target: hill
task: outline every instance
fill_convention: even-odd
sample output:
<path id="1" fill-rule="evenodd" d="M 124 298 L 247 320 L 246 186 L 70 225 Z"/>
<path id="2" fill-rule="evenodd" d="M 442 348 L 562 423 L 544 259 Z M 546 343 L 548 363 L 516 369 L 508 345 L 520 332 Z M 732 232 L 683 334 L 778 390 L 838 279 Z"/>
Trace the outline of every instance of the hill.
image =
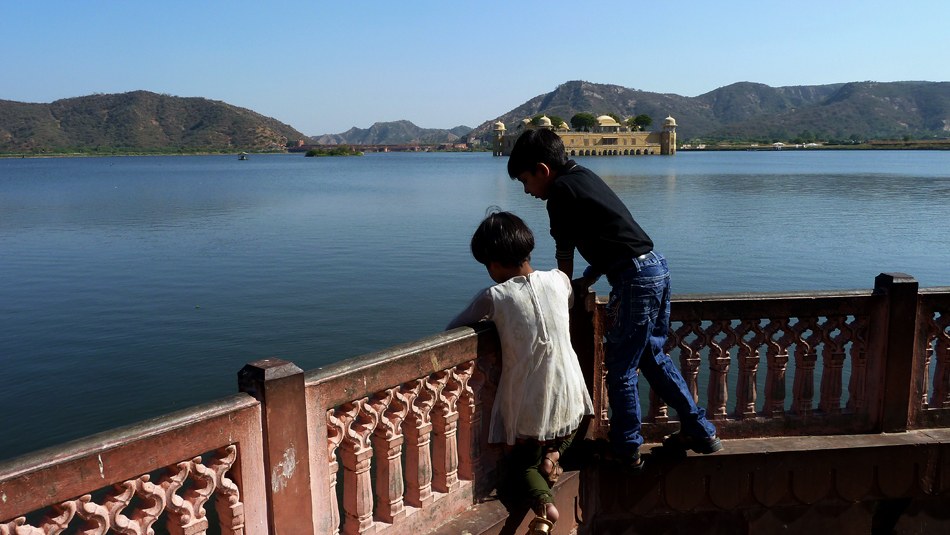
<path id="1" fill-rule="evenodd" d="M 768 114 L 760 114 L 743 120 L 727 123 L 711 132 L 708 136 L 722 139 L 741 137 L 766 137 L 786 139 L 797 136 L 804 132 L 836 139 L 846 139 L 852 135 L 860 138 L 883 139 L 897 138 L 906 135 L 914 139 L 950 136 L 950 82 L 895 82 L 889 83 L 853 82 L 838 85 L 832 93 L 811 104 L 793 106 Z"/>
<path id="2" fill-rule="evenodd" d="M 733 139 L 738 137 L 791 138 L 805 131 L 814 135 L 844 139 L 850 136 L 881 139 L 907 135 L 917 138 L 950 136 L 950 82 L 857 82 L 810 86 L 771 87 L 763 84 L 744 82 L 735 83 L 695 97 L 641 91 L 620 86 L 579 81 L 572 81 L 560 85 L 552 92 L 535 97 L 505 114 L 480 125 L 469 134 L 489 141 L 494 122 L 501 121 L 510 129 L 523 119 L 537 114 L 556 115 L 567 121 L 576 113 L 587 112 L 596 114 L 615 113 L 624 119 L 645 113 L 654 118 L 653 128 L 658 128 L 661 119 L 671 114 L 678 122 L 677 134 L 680 139 L 702 138 Z"/>
<path id="3" fill-rule="evenodd" d="M 614 113 L 625 119 L 644 113 L 654 118 L 654 130 L 668 114 L 676 118 L 679 139 L 791 139 L 797 137 L 823 139 L 921 139 L 950 137 L 950 82 L 856 82 L 809 86 L 772 87 L 752 82 L 738 82 L 695 97 L 642 91 L 615 85 L 569 81 L 473 129 L 462 125 L 449 130 L 420 128 L 408 120 L 376 123 L 367 129 L 352 128 L 345 132 L 314 137 L 315 144 L 364 144 L 443 143 L 476 137 L 490 142 L 494 123 L 501 120 L 511 130 L 523 119 L 539 114 L 556 115 L 567 121 L 577 112 Z M 88 96 L 58 100 L 49 104 L 0 101 L 0 153 L 85 152 L 89 153 L 278 150 L 298 140 L 311 141 L 307 136 L 283 123 L 247 109 L 204 98 L 185 98 L 140 91 L 130 93 Z"/>
<path id="4" fill-rule="evenodd" d="M 17 153 L 74 151 L 94 152 L 98 150 L 161 151 L 269 150 L 283 149 L 288 142 L 309 138 L 286 124 L 247 109 L 204 98 L 185 98 L 140 91 L 119 94 L 102 94 L 58 100 L 48 104 L 26 103 L 0 100 L 0 152 Z"/>
<path id="5" fill-rule="evenodd" d="M 459 126 L 449 130 L 441 129 L 428 129 L 419 127 L 407 120 L 401 120 L 392 122 L 377 122 L 367 129 L 361 129 L 354 127 L 340 134 L 327 134 L 313 137 L 314 143 L 327 145 L 348 144 L 401 144 L 408 143 L 431 144 L 453 142 L 471 131 L 471 127 Z"/>

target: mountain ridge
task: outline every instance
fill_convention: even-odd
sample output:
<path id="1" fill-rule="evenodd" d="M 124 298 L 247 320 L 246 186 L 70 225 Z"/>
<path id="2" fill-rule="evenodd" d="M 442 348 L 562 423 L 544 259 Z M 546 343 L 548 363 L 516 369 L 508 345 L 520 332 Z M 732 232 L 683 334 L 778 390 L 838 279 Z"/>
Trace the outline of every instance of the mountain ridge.
<path id="1" fill-rule="evenodd" d="M 501 121 L 512 131 L 523 119 L 540 114 L 556 115 L 568 122 L 575 113 L 616 114 L 624 119 L 645 113 L 654 119 L 653 130 L 658 129 L 668 114 L 676 118 L 678 139 L 745 140 L 809 138 L 824 139 L 852 139 L 945 138 L 950 136 L 950 82 L 909 81 L 897 82 L 861 82 L 773 87 L 755 82 L 736 82 L 694 97 L 643 91 L 616 85 L 575 80 L 560 84 L 553 90 L 530 99 L 511 110 L 474 128 L 463 126 L 447 129 L 418 127 L 409 120 L 376 123 L 366 129 L 354 127 L 339 134 L 325 134 L 312 139 L 287 124 L 242 107 L 200 97 L 178 97 L 144 91 L 67 98 L 44 104 L 0 100 L 0 153 L 84 152 L 94 154 L 120 151 L 166 152 L 262 150 L 281 150 L 298 142 L 321 144 L 433 144 L 479 140 L 491 142 L 495 122 Z"/>
<path id="2" fill-rule="evenodd" d="M 455 142 L 473 129 L 469 127 L 460 125 L 451 129 L 425 128 L 419 127 L 408 120 L 401 120 L 389 122 L 377 122 L 367 129 L 360 129 L 355 126 L 344 132 L 337 134 L 326 134 L 319 136 L 311 136 L 315 144 L 322 145 L 351 144 L 398 144 L 411 143 L 426 144 Z"/>
<path id="3" fill-rule="evenodd" d="M 178 97 L 139 90 L 126 93 L 100 94 L 62 99 L 46 104 L 0 100 L 0 152 L 33 152 L 47 150 L 84 148 L 94 151 L 98 149 L 130 149 L 152 151 L 184 149 L 199 150 L 236 150 L 240 149 L 278 150 L 300 139 L 307 141 L 307 136 L 281 122 L 248 109 L 200 97 Z"/>
<path id="4" fill-rule="evenodd" d="M 647 92 L 610 84 L 597 84 L 579 80 L 562 83 L 551 92 L 536 96 L 508 112 L 481 124 L 467 136 L 490 140 L 495 122 L 502 121 L 509 130 L 525 118 L 540 114 L 557 115 L 568 122 L 575 113 L 586 112 L 595 114 L 616 113 L 624 119 L 645 113 L 654 118 L 654 130 L 668 114 L 676 118 L 678 139 L 700 138 L 729 139 L 752 137 L 789 139 L 805 131 L 841 138 L 852 136 L 868 138 L 884 138 L 905 135 L 916 137 L 950 136 L 950 82 L 854 82 L 806 86 L 785 86 L 777 88 L 755 82 L 737 82 L 694 97 L 684 97 L 676 94 Z"/>

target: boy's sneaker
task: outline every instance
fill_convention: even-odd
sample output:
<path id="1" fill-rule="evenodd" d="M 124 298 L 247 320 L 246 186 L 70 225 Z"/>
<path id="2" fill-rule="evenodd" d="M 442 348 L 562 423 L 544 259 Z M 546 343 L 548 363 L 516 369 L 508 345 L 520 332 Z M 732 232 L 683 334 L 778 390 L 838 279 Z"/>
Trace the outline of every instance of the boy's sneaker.
<path id="1" fill-rule="evenodd" d="M 637 474 L 643 471 L 646 463 L 638 451 L 634 451 L 634 452 L 626 454 L 615 456 L 611 460 L 613 464 L 617 466 L 619 470 L 627 474 Z"/>
<path id="2" fill-rule="evenodd" d="M 715 436 L 707 439 L 698 439 L 676 432 L 662 439 L 662 447 L 668 451 L 679 452 L 684 452 L 690 450 L 702 454 L 710 454 L 722 450 L 723 447 L 719 438 Z"/>

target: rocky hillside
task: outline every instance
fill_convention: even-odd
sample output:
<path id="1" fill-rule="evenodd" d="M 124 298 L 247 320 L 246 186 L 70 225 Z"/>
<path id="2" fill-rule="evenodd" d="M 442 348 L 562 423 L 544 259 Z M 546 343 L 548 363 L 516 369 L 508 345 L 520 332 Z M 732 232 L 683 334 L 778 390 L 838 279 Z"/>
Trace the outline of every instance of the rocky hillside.
<path id="1" fill-rule="evenodd" d="M 331 145 L 342 144 L 399 144 L 412 143 L 429 144 L 455 142 L 473 129 L 466 126 L 458 126 L 449 130 L 420 128 L 408 120 L 401 120 L 392 122 L 377 122 L 367 129 L 361 129 L 354 127 L 340 134 L 329 134 L 313 137 L 314 143 Z"/>
<path id="2" fill-rule="evenodd" d="M 678 138 L 713 137 L 723 139 L 751 136 L 784 138 L 794 137 L 804 130 L 842 139 L 854 135 L 862 137 L 885 138 L 908 134 L 914 137 L 950 136 L 950 82 L 896 82 L 890 83 L 860 82 L 811 86 L 772 87 L 762 84 L 746 82 L 735 83 L 696 97 L 646 92 L 620 86 L 574 81 L 559 85 L 553 92 L 537 96 L 505 114 L 481 124 L 471 134 L 489 140 L 495 122 L 501 120 L 510 129 L 523 119 L 540 113 L 559 116 L 568 122 L 575 113 L 586 112 L 595 114 L 614 113 L 624 118 L 646 113 L 654 118 L 653 130 L 659 128 L 663 118 L 671 114 L 678 122 Z"/>
<path id="3" fill-rule="evenodd" d="M 757 136 L 762 137 L 791 138 L 801 132 L 822 133 L 829 137 L 843 139 L 853 135 L 863 138 L 886 139 L 908 135 L 915 139 L 950 136 L 950 82 L 895 82 L 891 83 L 853 82 L 835 86 L 835 90 L 817 101 L 798 103 L 793 101 L 784 107 L 769 113 L 762 113 L 737 121 L 725 122 L 709 135 L 720 138 Z M 779 91 L 799 88 L 778 88 Z"/>
<path id="4" fill-rule="evenodd" d="M 301 139 L 310 141 L 305 135 L 285 124 L 247 109 L 203 98 L 182 98 L 142 91 L 121 94 L 95 95 L 60 100 L 47 104 L 26 103 L 0 100 L 0 152 L 52 151 L 73 149 L 126 148 L 147 151 L 161 150 L 268 149 L 281 149 L 288 143 Z"/>

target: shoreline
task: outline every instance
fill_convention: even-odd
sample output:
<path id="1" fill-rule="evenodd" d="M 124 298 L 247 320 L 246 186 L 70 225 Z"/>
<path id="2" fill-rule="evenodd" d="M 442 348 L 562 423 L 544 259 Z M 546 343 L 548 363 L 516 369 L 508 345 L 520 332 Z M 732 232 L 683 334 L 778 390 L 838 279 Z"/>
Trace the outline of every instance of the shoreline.
<path id="1" fill-rule="evenodd" d="M 298 155 L 305 156 L 304 152 L 288 150 L 282 151 L 272 151 L 252 152 L 245 151 L 229 152 L 169 152 L 165 153 L 155 152 L 135 152 L 111 154 L 70 153 L 45 153 L 41 154 L 23 153 L 0 153 L 0 159 L 54 158 L 112 157 L 131 157 L 154 156 L 207 156 L 211 155 L 226 156 L 237 156 L 243 152 L 247 152 L 248 156 L 277 154 Z M 417 153 L 490 153 L 490 150 L 425 150 Z M 370 151 L 375 154 L 384 152 Z"/>
<path id="2" fill-rule="evenodd" d="M 732 151 L 803 151 L 856 150 L 860 151 L 873 150 L 920 150 L 925 151 L 938 150 L 950 150 L 950 141 L 927 142 L 903 141 L 867 141 L 869 142 L 844 145 L 835 145 L 803 146 L 787 145 L 777 148 L 767 145 L 754 146 L 750 144 L 745 144 L 706 146 L 702 148 L 691 147 L 687 148 L 677 148 L 677 152 Z"/>
<path id="3" fill-rule="evenodd" d="M 34 154 L 22 153 L 24 154 L 0 154 L 0 159 L 17 159 L 40 158 L 83 158 L 88 157 L 92 158 L 99 157 L 142 157 L 165 156 L 207 156 L 211 155 L 224 156 L 236 156 L 241 154 L 241 152 L 173 152 L 165 153 L 144 152 L 140 153 L 104 154 L 72 153 Z M 278 152 L 275 151 L 271 152 L 262 152 L 248 153 L 248 155 L 281 154 L 293 154 L 287 151 Z"/>
<path id="4" fill-rule="evenodd" d="M 793 151 L 800 152 L 813 151 L 896 151 L 939 151 L 950 150 L 950 142 L 925 144 L 910 142 L 870 142 L 861 144 L 849 145 L 828 145 L 813 147 L 805 147 L 785 146 L 780 149 L 764 146 L 755 147 L 750 145 L 720 146 L 707 146 L 703 148 L 678 148 L 676 152 L 735 152 L 739 151 L 756 152 L 770 152 Z M 182 156 L 228 156 L 239 155 L 241 152 L 172 152 L 166 153 L 146 152 L 138 153 L 110 154 L 66 153 L 37 154 L 21 153 L 23 154 L 0 153 L 0 159 L 82 158 L 127 157 Z M 295 151 L 270 151 L 264 152 L 247 153 L 249 155 L 260 155 L 283 154 L 288 155 L 299 154 Z M 424 153 L 483 152 L 491 151 L 445 151 L 431 150 Z"/>

